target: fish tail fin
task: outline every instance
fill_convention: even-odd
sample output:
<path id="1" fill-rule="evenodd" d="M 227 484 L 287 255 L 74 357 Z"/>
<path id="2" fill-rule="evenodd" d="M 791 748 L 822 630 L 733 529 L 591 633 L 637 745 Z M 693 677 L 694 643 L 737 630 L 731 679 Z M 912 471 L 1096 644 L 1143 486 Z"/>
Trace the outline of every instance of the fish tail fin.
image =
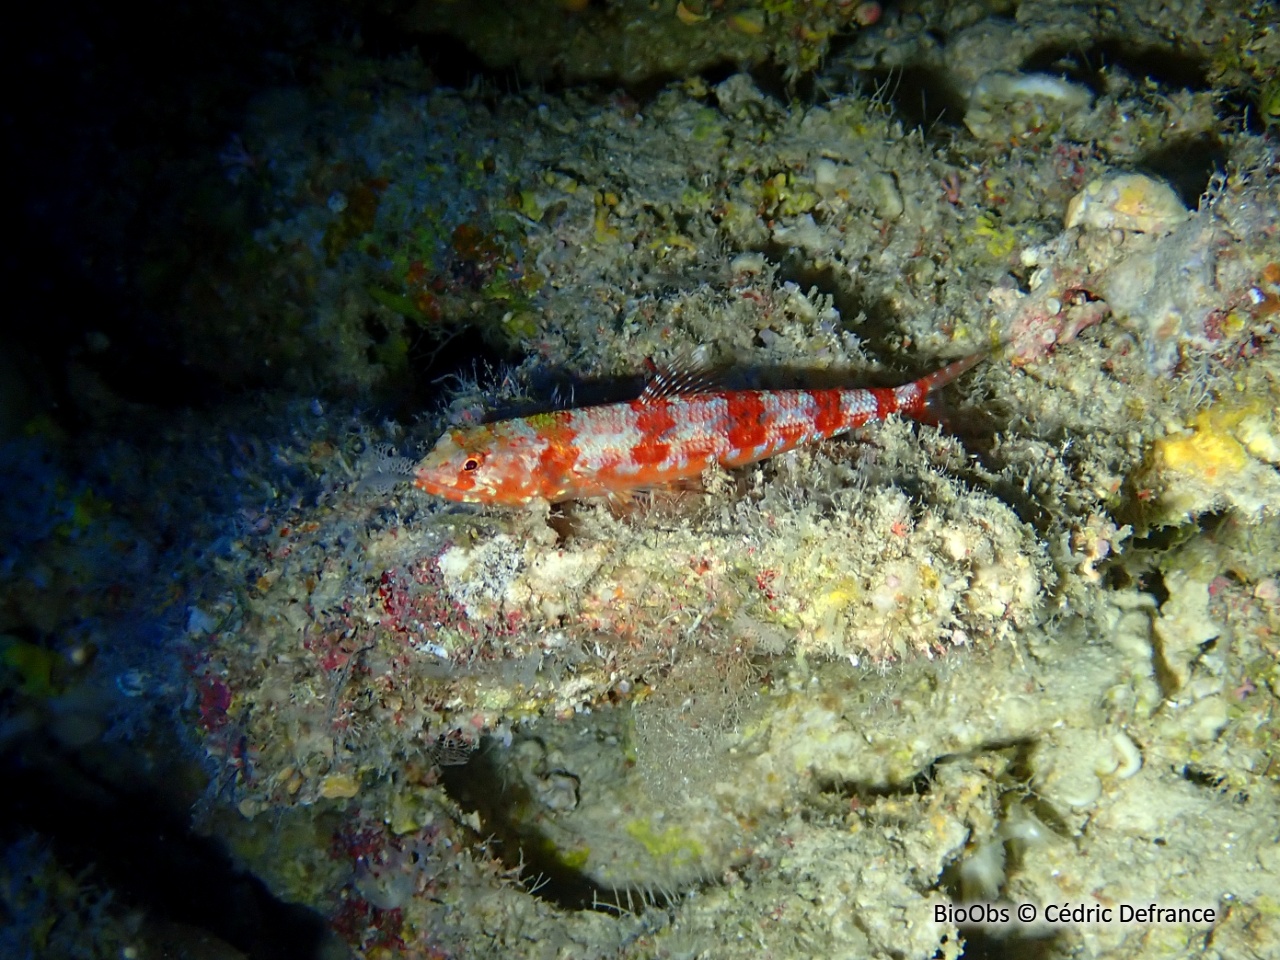
<path id="1" fill-rule="evenodd" d="M 987 353 L 979 352 L 955 361 L 921 378 L 917 382 L 926 397 L 944 386 L 952 382 L 986 358 Z"/>
<path id="2" fill-rule="evenodd" d="M 897 389 L 899 407 L 903 412 L 920 421 L 938 426 L 944 425 L 945 418 L 934 398 L 936 393 L 971 369 L 987 357 L 986 352 L 979 352 L 960 359 Z"/>

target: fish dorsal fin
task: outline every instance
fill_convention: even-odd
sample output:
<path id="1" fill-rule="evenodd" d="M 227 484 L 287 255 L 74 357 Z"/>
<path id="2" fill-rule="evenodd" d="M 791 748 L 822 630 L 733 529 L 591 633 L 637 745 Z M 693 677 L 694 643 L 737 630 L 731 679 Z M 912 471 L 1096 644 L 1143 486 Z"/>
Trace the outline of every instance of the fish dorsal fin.
<path id="1" fill-rule="evenodd" d="M 649 362 L 650 374 L 644 389 L 639 398 L 644 403 L 681 396 L 715 392 L 723 389 L 723 383 L 715 371 L 696 353 L 688 352 L 682 354 L 664 368 Z"/>

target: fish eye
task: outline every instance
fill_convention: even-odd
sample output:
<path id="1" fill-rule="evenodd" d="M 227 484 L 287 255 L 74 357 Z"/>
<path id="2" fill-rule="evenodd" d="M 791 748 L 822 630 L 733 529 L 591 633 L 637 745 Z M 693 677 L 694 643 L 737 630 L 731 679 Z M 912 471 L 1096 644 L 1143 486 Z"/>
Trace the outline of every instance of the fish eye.
<path id="1" fill-rule="evenodd" d="M 477 469 L 480 463 L 479 459 L 474 456 L 470 456 L 463 462 L 463 469 L 466 471 L 473 471 Z"/>

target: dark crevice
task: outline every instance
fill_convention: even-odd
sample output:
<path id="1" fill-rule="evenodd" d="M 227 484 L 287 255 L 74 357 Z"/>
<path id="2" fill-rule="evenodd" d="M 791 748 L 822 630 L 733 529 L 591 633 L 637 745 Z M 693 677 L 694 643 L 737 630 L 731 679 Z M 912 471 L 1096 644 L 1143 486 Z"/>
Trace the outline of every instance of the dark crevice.
<path id="1" fill-rule="evenodd" d="M 864 803 L 883 798 L 923 796 L 932 790 L 933 773 L 937 760 L 903 783 L 881 784 L 842 780 L 833 778 L 819 779 L 815 781 L 815 786 L 820 793 L 849 798 Z"/>
<path id="2" fill-rule="evenodd" d="M 1270 128 L 1261 103 L 1261 90 L 1251 90 L 1231 89 L 1217 93 L 1217 108 L 1224 125 L 1235 124 L 1245 133 L 1256 136 L 1266 135 Z"/>
<path id="3" fill-rule="evenodd" d="M 1052 957 L 1060 953 L 1057 930 L 1047 934 L 1031 933 L 1023 926 L 993 926 L 961 923 L 959 927 L 964 941 L 963 956 L 968 960 L 977 957 L 986 960 L 1020 960 Z M 1032 779 L 1031 754 L 1036 742 L 1029 738 L 980 748 L 970 755 L 1002 749 L 1011 749 L 1013 754 L 1001 781 L 1013 786 L 1003 794 L 1001 802 L 1001 819 L 1011 818 L 1011 808 L 1019 807 L 1061 838 L 1070 838 L 1074 832 L 1049 803 L 1025 792 L 1025 784 Z M 993 890 L 991 899 L 977 897 L 977 901 L 1008 909 L 1012 917 L 1013 905 L 1005 895 L 1009 877 L 1021 868 L 1024 854 L 1023 842 L 1006 838 L 1003 842 L 1005 861 L 1005 879 L 998 894 Z M 956 905 L 967 905 L 976 901 L 966 894 L 960 859 L 945 867 L 940 883 L 942 892 Z"/>
<path id="4" fill-rule="evenodd" d="M 1167 180 L 1178 193 L 1183 203 L 1191 210 L 1197 209 L 1200 198 L 1206 191 L 1214 174 L 1225 170 L 1228 160 L 1226 146 L 1215 136 L 1206 135 L 1172 142 L 1142 157 L 1137 164 L 1138 168 Z"/>
<path id="5" fill-rule="evenodd" d="M 892 784 L 878 784 L 829 778 L 815 780 L 815 787 L 823 793 L 869 800 L 877 798 L 919 796 L 927 795 L 932 789 L 936 771 L 939 766 L 962 758 L 971 758 L 1004 751 L 1013 751 L 1013 757 L 1010 768 L 1010 775 L 1015 779 L 1026 779 L 1029 775 L 1028 758 L 1035 741 L 1027 739 L 992 740 L 963 753 L 941 755 L 936 758 L 908 781 Z"/>
<path id="6" fill-rule="evenodd" d="M 530 894 L 566 910 L 594 910 L 608 913 L 635 912 L 650 907 L 665 907 L 671 900 L 671 893 L 652 889 L 612 888 L 596 882 L 581 869 L 567 861 L 566 854 L 547 831 L 538 826 L 541 817 L 530 814 L 539 807 L 539 801 L 502 758 L 503 750 L 488 738 L 467 764 L 441 768 L 441 781 L 451 798 L 465 809 L 480 815 L 483 835 L 495 839 L 496 854 L 508 868 L 517 869 Z"/>
<path id="7" fill-rule="evenodd" d="M 1250 794 L 1244 789 L 1233 789 L 1228 777 L 1215 771 L 1203 768 L 1193 763 L 1188 763 L 1182 768 L 1181 773 L 1182 778 L 1193 785 L 1224 795 L 1233 802 L 1239 804 L 1245 804 L 1250 800 Z"/>
<path id="8" fill-rule="evenodd" d="M 963 957 L 967 960 L 1040 960 L 1063 955 L 1057 931 L 1041 937 L 1018 933 L 1007 934 L 997 927 L 969 926 L 961 925 L 964 942 Z"/>
<path id="9" fill-rule="evenodd" d="M 33 742 L 0 757 L 4 788 L 0 793 L 0 834 L 7 843 L 30 831 L 50 841 L 60 865 L 72 872 L 90 869 L 93 880 L 104 882 L 126 903 L 155 918 L 204 930 L 252 958 L 312 960 L 346 955 L 319 914 L 305 907 L 276 899 L 260 879 L 240 869 L 217 840 L 197 834 L 189 826 L 189 816 L 161 786 L 127 782 L 120 776 L 111 781 L 90 771 L 79 759 L 46 742 Z"/>
<path id="10" fill-rule="evenodd" d="M 962 128 L 966 105 L 966 101 L 945 71 L 921 66 L 909 66 L 884 70 L 869 71 L 866 76 L 872 88 L 884 92 L 879 96 L 891 104 L 897 114 L 908 126 L 921 128 L 929 138 L 937 133 L 948 132 Z"/>
<path id="11" fill-rule="evenodd" d="M 1122 37 L 1100 41 L 1087 46 L 1054 44 L 1039 48 L 1023 61 L 1020 70 L 1055 74 L 1090 87 L 1096 94 L 1106 90 L 1106 72 L 1119 70 L 1135 78 L 1146 78 L 1167 89 L 1205 90 L 1209 88 L 1206 62 L 1201 58 L 1170 47 L 1138 47 Z"/>
<path id="12" fill-rule="evenodd" d="M 501 350 L 474 328 L 465 328 L 455 333 L 441 335 L 424 333 L 409 346 L 407 367 L 413 373 L 407 394 L 402 398 L 405 414 L 416 414 L 436 403 L 450 382 L 484 377 L 487 373 L 520 363 L 525 358 L 515 350 Z"/>
<path id="13" fill-rule="evenodd" d="M 780 105 L 786 105 L 791 101 L 794 93 L 792 86 L 788 84 L 781 69 L 775 64 L 771 62 L 765 62 L 753 67 L 748 74 L 751 78 L 753 83 L 762 94 Z"/>
<path id="14" fill-rule="evenodd" d="M 1132 543 L 1132 549 L 1158 553 L 1167 551 L 1185 539 L 1186 535 L 1185 531 L 1182 527 L 1174 526 L 1164 526 L 1153 529 L 1146 535 L 1135 537 Z"/>
<path id="15" fill-rule="evenodd" d="M 873 319 L 867 326 L 878 328 L 892 326 L 892 315 L 887 315 L 849 289 L 840 270 L 834 264 L 816 268 L 812 262 L 797 254 L 792 248 L 776 243 L 772 243 L 760 252 L 771 262 L 777 264 L 776 282 L 780 284 L 790 282 L 794 283 L 803 291 L 815 290 L 830 297 L 846 328 L 861 314 Z"/>
<path id="16" fill-rule="evenodd" d="M 1218 512 L 1202 514 L 1194 523 L 1154 527 L 1142 535 L 1134 538 L 1126 549 L 1126 554 L 1152 556 L 1166 554 L 1199 535 L 1203 534 L 1213 537 L 1229 515 Z M 1128 509 L 1117 510 L 1117 521 L 1141 526 L 1142 516 L 1131 504 Z"/>
<path id="17" fill-rule="evenodd" d="M 454 34 L 406 29 L 401 15 L 393 9 L 383 11 L 371 8 L 363 14 L 360 23 L 361 54 L 378 59 L 412 54 L 417 57 L 440 85 L 453 89 L 474 89 L 491 95 L 490 105 L 497 106 L 500 97 L 533 91 L 547 95 L 562 95 L 569 91 L 593 91 L 601 97 L 615 97 L 620 90 L 642 107 L 648 105 L 672 84 L 685 79 L 685 75 L 673 73 L 652 73 L 638 80 L 627 80 L 620 76 L 602 77 L 595 80 L 567 80 L 553 69 L 531 80 L 517 65 L 497 66 L 488 63 Z M 741 70 L 741 64 L 728 59 L 703 69 L 698 75 L 712 87 Z M 785 91 L 773 84 L 766 72 L 754 77 L 761 89 L 778 96 L 781 102 L 786 102 Z"/>
<path id="18" fill-rule="evenodd" d="M 1156 603 L 1157 607 L 1161 607 L 1170 598 L 1170 593 L 1165 583 L 1163 575 L 1158 569 L 1152 569 L 1141 574 L 1138 579 L 1138 586 L 1139 590 L 1152 596 Z"/>
<path id="19" fill-rule="evenodd" d="M 815 289 L 821 294 L 831 297 L 833 306 L 840 316 L 842 329 L 854 332 L 871 354 L 892 355 L 901 329 L 897 311 L 886 298 L 867 296 L 864 292 L 852 287 L 841 269 L 833 265 L 817 267 L 801 251 L 784 244 L 772 241 L 758 250 L 776 269 L 776 284 L 793 283 L 803 291 Z"/>

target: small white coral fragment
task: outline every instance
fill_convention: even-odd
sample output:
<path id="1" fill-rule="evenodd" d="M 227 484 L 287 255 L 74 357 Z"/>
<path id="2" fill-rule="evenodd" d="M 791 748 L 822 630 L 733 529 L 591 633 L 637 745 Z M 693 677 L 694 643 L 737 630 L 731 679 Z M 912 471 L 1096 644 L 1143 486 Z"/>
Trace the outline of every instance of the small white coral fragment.
<path id="1" fill-rule="evenodd" d="M 1117 768 L 1112 772 L 1116 779 L 1125 780 L 1135 775 L 1142 769 L 1143 757 L 1140 749 L 1127 734 L 1122 731 L 1117 731 L 1111 739 L 1114 750 L 1119 762 Z"/>

